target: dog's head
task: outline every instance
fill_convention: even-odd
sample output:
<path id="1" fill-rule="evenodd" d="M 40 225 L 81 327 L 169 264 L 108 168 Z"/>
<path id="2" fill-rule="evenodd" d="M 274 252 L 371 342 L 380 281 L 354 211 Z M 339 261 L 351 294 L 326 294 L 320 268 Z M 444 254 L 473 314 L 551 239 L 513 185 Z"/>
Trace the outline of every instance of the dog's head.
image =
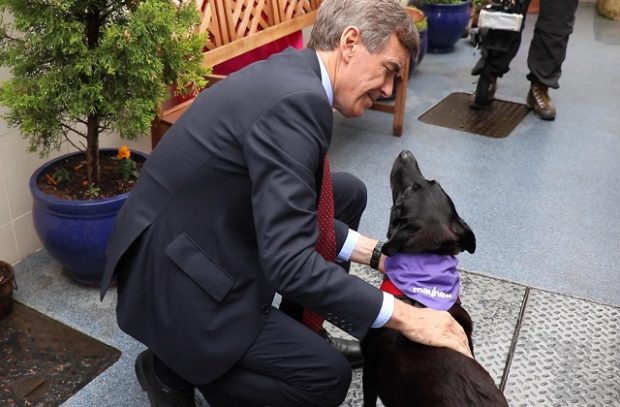
<path id="1" fill-rule="evenodd" d="M 424 252 L 455 255 L 465 250 L 473 254 L 476 248 L 475 235 L 466 222 L 460 218 L 451 199 L 437 181 L 425 179 L 420 170 L 416 159 L 411 151 L 403 150 L 395 160 L 390 176 L 393 201 L 390 217 L 390 222 L 387 235 L 388 241 L 384 244 L 382 252 L 389 256 L 399 252 L 417 253 Z"/>

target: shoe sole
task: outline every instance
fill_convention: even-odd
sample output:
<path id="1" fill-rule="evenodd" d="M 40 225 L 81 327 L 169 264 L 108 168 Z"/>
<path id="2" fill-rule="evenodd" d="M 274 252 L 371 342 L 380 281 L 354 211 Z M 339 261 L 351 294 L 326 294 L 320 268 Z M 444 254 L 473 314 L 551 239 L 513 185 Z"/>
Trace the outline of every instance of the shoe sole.
<path id="1" fill-rule="evenodd" d="M 554 121 L 556 116 L 554 114 L 553 116 L 545 115 L 535 109 L 535 108 L 532 104 L 528 103 L 528 107 L 540 118 L 543 120 L 548 121 Z"/>

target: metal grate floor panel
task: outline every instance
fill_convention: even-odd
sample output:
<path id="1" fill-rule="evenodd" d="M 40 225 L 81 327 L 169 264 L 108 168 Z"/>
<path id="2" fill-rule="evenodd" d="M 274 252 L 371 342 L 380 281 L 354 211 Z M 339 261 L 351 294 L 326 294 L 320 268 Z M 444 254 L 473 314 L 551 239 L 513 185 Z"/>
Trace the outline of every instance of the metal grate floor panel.
<path id="1" fill-rule="evenodd" d="M 538 290 L 521 285 L 461 270 L 462 284 L 462 301 L 474 321 L 474 339 L 476 358 L 489 372 L 499 387 L 503 389 L 510 405 L 514 407 L 541 407 L 572 406 L 578 407 L 609 406 L 620 406 L 620 308 Z M 353 372 L 353 380 L 343 407 L 358 407 L 363 405 L 362 370 L 358 369 Z M 352 264 L 351 273 L 377 286 L 381 283 L 382 275 L 366 266 Z M 349 337 L 336 328 L 328 326 L 329 331 L 336 336 Z"/>
<path id="2" fill-rule="evenodd" d="M 436 105 L 432 107 L 419 117 L 422 122 L 494 138 L 502 138 L 507 137 L 518 124 L 529 112 L 528 106 L 522 104 L 496 99 L 484 110 L 476 110 L 469 107 L 472 95 L 467 93 L 457 92 L 449 95 Z"/>
<path id="3" fill-rule="evenodd" d="M 120 358 L 120 351 L 15 301 L 13 312 L 0 323 L 0 354 L 2 358 L 0 365 L 0 406 L 48 406 L 59 405 L 84 386 Z"/>
<path id="4" fill-rule="evenodd" d="M 464 308 L 468 311 L 474 323 L 473 337 L 475 357 L 480 364 L 487 369 L 499 387 L 501 383 L 510 351 L 510 347 L 515 329 L 518 323 L 519 313 L 527 287 L 499 280 L 461 271 L 462 288 L 461 296 Z"/>
<path id="5" fill-rule="evenodd" d="M 531 289 L 528 298 L 505 388 L 505 394 L 511 406 L 517 407 L 534 406 L 620 406 L 620 309 L 584 300 Z"/>

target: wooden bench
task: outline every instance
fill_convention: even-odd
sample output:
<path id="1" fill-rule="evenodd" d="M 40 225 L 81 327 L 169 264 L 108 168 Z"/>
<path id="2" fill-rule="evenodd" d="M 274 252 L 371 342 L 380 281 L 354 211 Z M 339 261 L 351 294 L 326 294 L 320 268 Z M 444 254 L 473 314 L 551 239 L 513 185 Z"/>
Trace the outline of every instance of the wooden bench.
<path id="1" fill-rule="evenodd" d="M 203 64 L 208 67 L 213 67 L 302 30 L 314 23 L 321 0 L 196 0 L 202 17 L 199 32 L 208 32 L 209 36 L 203 55 Z M 383 112 L 393 114 L 393 133 L 398 136 L 402 135 L 405 105 L 409 74 L 409 60 L 401 73 L 401 77 L 396 81 L 394 101 L 376 101 L 371 109 Z M 151 129 L 152 148 L 192 103 L 193 99 L 176 103 L 171 99 L 162 108 Z M 226 76 L 212 75 L 208 78 L 210 86 Z"/>

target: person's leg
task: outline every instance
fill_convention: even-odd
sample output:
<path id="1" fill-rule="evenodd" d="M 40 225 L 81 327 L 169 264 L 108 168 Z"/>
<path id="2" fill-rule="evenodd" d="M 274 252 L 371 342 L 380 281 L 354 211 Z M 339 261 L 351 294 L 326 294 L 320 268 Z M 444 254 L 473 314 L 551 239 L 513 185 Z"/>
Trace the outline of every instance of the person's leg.
<path id="1" fill-rule="evenodd" d="M 529 79 L 554 89 L 559 88 L 559 79 L 561 75 L 561 67 L 566 57 L 566 53 L 569 37 L 573 30 L 575 19 L 575 14 L 578 4 L 578 0 L 541 0 L 540 10 L 529 49 L 528 57 Z"/>
<path id="2" fill-rule="evenodd" d="M 350 229 L 357 230 L 364 210 L 365 210 L 367 202 L 367 190 L 365 184 L 356 177 L 349 173 L 343 172 L 334 172 L 331 174 L 334 197 L 334 217 L 349 226 Z M 280 309 L 296 320 L 301 320 L 301 308 L 295 304 L 283 299 Z M 345 231 L 336 229 L 337 241 L 342 242 L 346 239 Z M 348 273 L 350 262 L 339 263 Z M 341 247 L 338 247 L 336 251 L 340 251 Z"/>
<path id="3" fill-rule="evenodd" d="M 351 229 L 356 230 L 358 229 L 362 214 L 366 207 L 367 201 L 367 190 L 365 184 L 359 179 L 350 173 L 344 172 L 332 172 L 332 179 L 334 198 L 334 214 L 335 218 L 347 224 Z"/>
<path id="4" fill-rule="evenodd" d="M 275 407 L 316 406 L 327 407 L 340 405 L 345 398 L 352 378 L 351 368 L 343 356 L 313 332 L 274 308 L 269 315 L 263 330 L 239 362 L 222 377 L 209 384 L 197 386 L 212 407 L 243 407 L 266 406 Z"/>
<path id="5" fill-rule="evenodd" d="M 471 107 L 476 108 L 484 108 L 486 104 L 493 100 L 497 87 L 497 79 L 509 71 L 511 63 L 520 48 L 522 33 L 524 27 L 530 0 L 522 0 L 520 5 L 523 17 L 520 32 L 504 31 L 495 30 L 489 33 L 483 44 L 480 47 L 481 56 L 472 70 L 472 75 L 478 75 L 480 77 Z M 480 98 L 477 94 L 482 83 L 489 87 L 484 97 Z"/>
<path id="6" fill-rule="evenodd" d="M 334 217 L 346 224 L 350 229 L 357 230 L 359 226 L 364 209 L 365 210 L 367 202 L 367 190 L 365 185 L 361 180 L 349 173 L 343 172 L 333 172 L 332 178 L 334 197 Z M 348 273 L 350 266 L 350 262 L 339 263 Z M 337 236 L 337 241 L 345 242 L 346 236 Z M 342 233 L 342 232 L 336 229 L 336 233 Z M 342 248 L 338 247 L 338 251 Z"/>
<path id="7" fill-rule="evenodd" d="M 495 35 L 497 44 L 481 45 L 481 57 L 473 69 L 472 74 L 477 75 L 481 73 L 486 65 L 489 71 L 492 75 L 500 77 L 509 71 L 509 65 L 516 55 L 520 47 L 523 28 L 524 28 L 527 15 L 527 9 L 531 0 L 523 0 L 522 5 L 523 17 L 520 33 L 506 31 L 504 32 L 497 31 L 491 35 Z"/>
<path id="8" fill-rule="evenodd" d="M 565 58 L 569 37 L 573 30 L 576 9 L 578 5 L 578 0 L 541 0 L 540 13 L 535 28 L 528 55 L 528 67 L 530 72 L 527 76 L 531 83 L 527 99 L 527 103 L 539 117 L 545 120 L 554 120 L 556 115 L 556 109 L 548 93 L 548 88 L 559 89 L 559 79 L 562 72 L 561 68 Z"/>
<path id="9" fill-rule="evenodd" d="M 343 172 L 334 172 L 331 174 L 334 197 L 334 217 L 349 226 L 350 229 L 357 230 L 364 210 L 367 202 L 367 192 L 365 184 L 360 180 L 351 174 Z M 324 339 L 347 358 L 353 368 L 361 367 L 363 363 L 363 359 L 359 342 L 351 340 L 334 337 L 330 335 L 324 329 L 319 333 Z M 279 306 L 279 309 L 297 321 L 301 321 L 303 312 L 303 307 L 283 297 Z M 337 237 L 337 241 L 344 242 L 346 235 L 346 231 L 336 229 L 336 234 L 343 233 Z M 348 272 L 350 267 L 350 262 L 337 263 Z M 336 250 L 340 251 L 341 247 Z"/>

